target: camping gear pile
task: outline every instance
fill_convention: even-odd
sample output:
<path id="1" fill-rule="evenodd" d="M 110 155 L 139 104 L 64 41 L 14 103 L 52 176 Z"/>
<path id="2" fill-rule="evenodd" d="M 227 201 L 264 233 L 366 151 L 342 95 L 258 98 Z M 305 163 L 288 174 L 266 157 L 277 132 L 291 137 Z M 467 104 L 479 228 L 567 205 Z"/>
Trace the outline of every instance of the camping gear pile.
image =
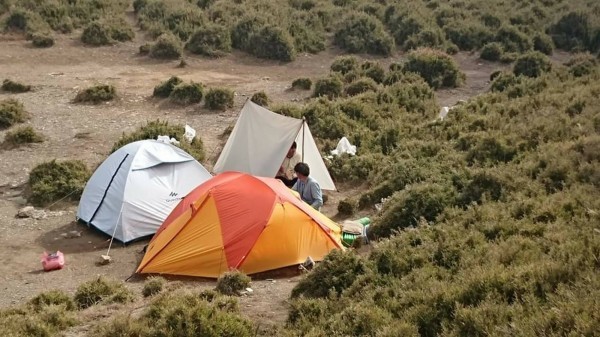
<path id="1" fill-rule="evenodd" d="M 213 177 L 199 162 L 169 141 L 145 140 L 127 144 L 109 156 L 96 170 L 85 187 L 77 213 L 78 220 L 111 236 L 111 246 L 114 239 L 124 243 L 154 235 L 136 272 L 209 277 L 217 277 L 231 269 L 237 269 L 248 274 L 252 274 L 301 264 L 308 260 L 319 261 L 332 249 L 344 249 L 340 226 L 304 202 L 280 181 L 273 178 L 292 143 L 296 141 L 303 158 L 311 167 L 311 173 L 320 183 L 322 188 L 331 190 L 335 187 L 305 121 L 276 114 L 248 100 L 214 168 L 217 175 Z M 105 263 L 110 263 L 109 251 L 102 256 Z M 196 130 L 186 127 L 186 137 Z"/>

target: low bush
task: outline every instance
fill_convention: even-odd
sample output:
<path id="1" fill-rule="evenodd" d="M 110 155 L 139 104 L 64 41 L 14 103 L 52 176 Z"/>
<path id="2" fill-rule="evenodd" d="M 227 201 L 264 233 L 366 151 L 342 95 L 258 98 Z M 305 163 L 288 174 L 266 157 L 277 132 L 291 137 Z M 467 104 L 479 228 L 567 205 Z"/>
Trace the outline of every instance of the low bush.
<path id="1" fill-rule="evenodd" d="M 191 82 L 189 83 L 181 83 L 175 86 L 172 90 L 169 96 L 170 101 L 177 104 L 182 105 L 187 105 L 200 103 L 203 97 L 203 92 L 204 90 L 202 84 L 198 83 Z"/>
<path id="2" fill-rule="evenodd" d="M 251 41 L 253 35 L 257 34 L 261 29 L 267 25 L 267 21 L 263 16 L 255 15 L 246 15 L 239 20 L 234 26 L 231 32 L 232 47 L 246 51 L 251 51 L 252 47 Z"/>
<path id="3" fill-rule="evenodd" d="M 339 201 L 337 209 L 339 214 L 347 216 L 351 215 L 355 213 L 357 206 L 357 201 L 351 198 L 347 198 Z"/>
<path id="4" fill-rule="evenodd" d="M 100 303 L 125 303 L 133 301 L 134 297 L 132 292 L 121 282 L 109 280 L 102 276 L 101 276 L 96 279 L 83 283 L 78 287 L 74 296 L 74 301 L 80 309 L 84 309 Z"/>
<path id="5" fill-rule="evenodd" d="M 503 53 L 502 45 L 501 44 L 496 42 L 492 42 L 485 45 L 482 49 L 480 54 L 480 58 L 485 60 L 492 61 L 499 61 Z"/>
<path id="6" fill-rule="evenodd" d="M 268 25 L 263 27 L 249 37 L 249 44 L 246 50 L 256 57 L 277 60 L 288 62 L 293 61 L 296 56 L 296 52 L 292 38 L 287 31 L 275 26 Z"/>
<path id="7" fill-rule="evenodd" d="M 378 62 L 366 61 L 361 64 L 361 73 L 365 76 L 372 79 L 377 83 L 382 83 L 385 77 L 385 70 Z"/>
<path id="8" fill-rule="evenodd" d="M 144 43 L 146 44 L 140 45 L 139 50 L 139 54 L 142 55 L 149 55 L 151 51 L 153 45 L 149 43 Z"/>
<path id="9" fill-rule="evenodd" d="M 353 56 L 340 56 L 335 58 L 330 67 L 330 70 L 334 72 L 338 72 L 344 75 L 353 72 L 358 71 L 359 67 L 358 60 Z"/>
<path id="10" fill-rule="evenodd" d="M 250 286 L 251 279 L 243 273 L 238 271 L 231 271 L 223 274 L 217 279 L 216 290 L 220 293 L 226 295 L 238 295 L 244 290 Z"/>
<path id="11" fill-rule="evenodd" d="M 225 88 L 211 88 L 206 95 L 205 100 L 205 106 L 212 110 L 225 110 L 233 107 L 234 99 L 234 93 L 232 90 Z"/>
<path id="12" fill-rule="evenodd" d="M 538 34 L 534 36 L 533 41 L 533 49 L 542 53 L 546 55 L 552 55 L 554 47 L 554 45 L 552 39 L 547 35 L 543 34 Z"/>
<path id="13" fill-rule="evenodd" d="M 564 65 L 568 67 L 569 73 L 576 77 L 580 77 L 585 76 L 591 74 L 596 71 L 597 71 L 599 62 L 595 57 L 589 54 L 584 54 L 573 57 Z"/>
<path id="14" fill-rule="evenodd" d="M 269 105 L 269 99 L 267 95 L 264 91 L 261 91 L 256 93 L 251 97 L 251 101 L 261 106 L 266 107 Z"/>
<path id="15" fill-rule="evenodd" d="M 550 26 L 549 33 L 552 38 L 554 43 L 558 48 L 570 51 L 580 52 L 586 50 L 594 51 L 592 47 L 593 43 L 591 34 L 592 28 L 591 21 L 592 21 L 587 13 L 573 11 L 564 15 L 557 20 L 557 22 Z"/>
<path id="16" fill-rule="evenodd" d="M 231 52 L 231 39 L 229 30 L 221 25 L 211 24 L 200 28 L 192 35 L 184 47 L 191 52 L 197 54 L 205 55 L 211 57 L 219 57 Z"/>
<path id="17" fill-rule="evenodd" d="M 352 14 L 342 21 L 339 29 L 335 32 L 334 39 L 334 43 L 340 47 L 351 53 L 367 53 L 387 56 L 392 54 L 394 47 L 394 41 L 385 30 L 382 23 L 377 19 L 372 16 L 362 13 L 358 14 Z"/>
<path id="18" fill-rule="evenodd" d="M 376 82 L 370 78 L 360 78 L 347 86 L 345 90 L 346 95 L 350 96 L 354 96 L 363 93 L 371 91 L 372 92 L 377 92 L 378 87 Z"/>
<path id="19" fill-rule="evenodd" d="M 180 78 L 176 76 L 172 76 L 172 77 L 165 81 L 154 87 L 153 94 L 154 97 L 166 98 L 169 97 L 175 87 L 184 82 Z"/>
<path id="20" fill-rule="evenodd" d="M 15 6 L 10 10 L 8 14 L 3 21 L 7 30 L 11 30 L 24 32 L 28 35 L 38 32 L 47 32 L 51 29 L 46 22 L 42 18 L 39 14 L 24 8 Z"/>
<path id="21" fill-rule="evenodd" d="M 404 190 L 397 192 L 386 202 L 380 215 L 374 220 L 369 232 L 369 235 L 380 238 L 392 235 L 394 231 L 410 227 L 416 227 L 422 219 L 427 222 L 433 222 L 440 213 L 448 206 L 453 205 L 453 191 L 441 185 L 421 183 L 412 185 Z"/>
<path id="22" fill-rule="evenodd" d="M 449 56 L 442 52 L 430 49 L 420 49 L 410 53 L 406 62 L 403 68 L 404 72 L 413 72 L 419 74 L 432 88 L 436 89 L 446 87 L 458 87 L 464 82 L 465 76 L 460 70 L 454 60 Z"/>
<path id="23" fill-rule="evenodd" d="M 22 93 L 26 92 L 31 91 L 31 86 L 16 82 L 9 79 L 5 79 L 2 84 L 1 89 L 4 91 L 14 93 Z"/>
<path id="24" fill-rule="evenodd" d="M 87 167 L 82 161 L 74 160 L 58 162 L 54 160 L 53 161 L 42 163 L 33 168 L 30 173 L 28 182 L 31 192 L 28 200 L 33 204 L 37 206 L 43 206 L 56 201 L 64 199 L 71 200 L 78 200 L 82 193 L 86 183 L 91 173 Z"/>
<path id="25" fill-rule="evenodd" d="M 8 99 L 0 101 L 0 130 L 10 127 L 18 123 L 22 123 L 29 118 L 29 113 L 25 109 L 23 105 L 20 101 L 13 99 Z"/>
<path id="26" fill-rule="evenodd" d="M 44 138 L 40 135 L 30 126 L 23 126 L 25 127 L 20 127 L 14 130 L 8 131 L 4 139 L 4 143 L 13 146 L 17 146 L 22 144 L 39 143 L 43 142 Z"/>
<path id="27" fill-rule="evenodd" d="M 183 136 L 185 132 L 184 125 L 170 124 L 166 121 L 157 120 L 149 122 L 130 134 L 123 134 L 119 140 L 114 144 L 111 153 L 117 150 L 123 146 L 132 142 L 149 139 L 156 139 L 160 135 L 169 136 L 170 138 L 174 138 L 180 142 L 179 146 L 197 160 L 201 162 L 204 160 L 205 154 L 202 139 L 198 136 L 194 137 L 191 143 L 187 142 Z"/>
<path id="28" fill-rule="evenodd" d="M 134 36 L 133 30 L 125 20 L 121 18 L 114 19 L 103 21 L 95 21 L 86 26 L 82 33 L 81 40 L 83 43 L 94 46 L 99 46 L 112 44 L 116 41 L 123 42 L 132 40 Z"/>
<path id="29" fill-rule="evenodd" d="M 550 71 L 552 67 L 552 63 L 547 56 L 539 52 L 531 52 L 521 56 L 517 59 L 513 68 L 513 73 L 517 76 L 522 75 L 530 77 L 537 77 L 541 75 L 546 72 Z"/>
<path id="30" fill-rule="evenodd" d="M 296 78 L 292 83 L 292 89 L 309 90 L 311 89 L 312 85 L 312 80 L 309 78 Z"/>
<path id="31" fill-rule="evenodd" d="M 144 297 L 148 297 L 153 296 L 161 292 L 165 286 L 166 282 L 164 278 L 157 276 L 153 277 L 151 277 L 145 282 L 142 290 L 142 294 Z"/>
<path id="32" fill-rule="evenodd" d="M 43 310 L 47 306 L 59 305 L 63 305 L 66 310 L 75 310 L 75 304 L 72 298 L 68 295 L 62 291 L 58 290 L 52 290 L 41 293 L 30 300 L 28 304 L 35 312 Z"/>
<path id="33" fill-rule="evenodd" d="M 363 258 L 353 251 L 333 250 L 325 256 L 324 260 L 320 263 L 303 279 L 292 290 L 291 297 L 294 298 L 302 296 L 309 298 L 325 298 L 331 294 L 338 296 L 346 289 L 352 285 L 357 278 L 370 272 L 369 264 Z"/>
<path id="34" fill-rule="evenodd" d="M 32 44 L 34 47 L 41 48 L 48 48 L 53 46 L 55 41 L 54 41 L 53 37 L 45 34 L 39 34 L 37 33 L 32 35 Z"/>
<path id="35" fill-rule="evenodd" d="M 314 90 L 313 95 L 315 97 L 320 97 L 325 96 L 331 99 L 341 96 L 343 88 L 343 82 L 337 77 L 329 77 L 327 78 L 320 79 L 316 81 Z"/>
<path id="36" fill-rule="evenodd" d="M 104 102 L 110 101 L 116 98 L 117 94 L 116 89 L 113 85 L 97 85 L 92 87 L 85 89 L 79 92 L 76 96 L 73 102 L 79 102 L 97 104 Z"/>
<path id="37" fill-rule="evenodd" d="M 497 31 L 495 40 L 503 45 L 503 49 L 507 52 L 522 53 L 526 52 L 532 49 L 532 43 L 528 36 L 517 29 L 513 26 L 503 26 Z"/>
<path id="38" fill-rule="evenodd" d="M 160 35 L 150 49 L 149 53 L 151 57 L 161 59 L 176 59 L 182 56 L 183 52 L 183 46 L 181 40 L 173 34 L 169 32 Z"/>

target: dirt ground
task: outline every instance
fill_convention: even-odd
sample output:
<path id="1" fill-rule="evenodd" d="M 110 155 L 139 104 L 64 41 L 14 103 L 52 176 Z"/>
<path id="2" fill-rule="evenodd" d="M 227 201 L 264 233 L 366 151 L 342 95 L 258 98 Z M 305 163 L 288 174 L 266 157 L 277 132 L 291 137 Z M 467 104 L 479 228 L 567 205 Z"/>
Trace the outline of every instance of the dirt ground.
<path id="1" fill-rule="evenodd" d="M 22 101 L 32 117 L 28 123 L 47 138 L 44 143 L 8 150 L 0 150 L 0 294 L 0 308 L 19 304 L 45 290 L 58 288 L 72 293 L 80 283 L 101 275 L 123 280 L 131 276 L 142 256 L 141 251 L 146 241 L 125 246 L 115 244 L 110 252 L 114 263 L 102 266 L 96 264 L 108 246 L 107 238 L 74 222 L 76 204 L 54 205 L 45 219 L 15 218 L 18 209 L 27 204 L 23 194 L 29 171 L 37 164 L 54 159 L 81 159 L 93 168 L 104 160 L 112 146 L 122 133 L 131 131 L 150 120 L 162 119 L 175 123 L 186 123 L 195 128 L 204 141 L 209 157 L 205 165 L 210 171 L 223 143 L 219 136 L 227 126 L 234 125 L 238 113 L 246 99 L 257 91 L 264 90 L 275 103 L 298 102 L 309 96 L 309 92 L 288 90 L 293 79 L 300 77 L 318 78 L 326 74 L 333 59 L 341 53 L 332 48 L 317 55 L 301 55 L 296 62 L 288 64 L 257 59 L 238 52 L 220 59 L 186 56 L 187 68 L 177 68 L 179 61 L 166 62 L 151 60 L 137 54 L 141 40 L 114 46 L 93 48 L 83 46 L 74 35 L 57 37 L 56 45 L 48 49 L 34 49 L 19 36 L 0 35 L 0 80 L 7 78 L 35 86 L 33 92 L 15 95 L 0 93 L 0 99 L 14 97 Z M 235 105 L 232 109 L 217 113 L 208 111 L 200 105 L 185 108 L 172 106 L 151 98 L 152 87 L 172 75 L 202 83 L 206 86 L 226 86 L 236 91 Z M 254 295 L 240 299 L 244 314 L 261 321 L 281 323 L 287 315 L 285 301 L 301 276 L 253 281 Z M 479 61 L 476 55 L 460 54 L 455 57 L 468 77 L 466 85 L 458 89 L 438 91 L 438 101 L 441 106 L 447 106 L 486 90 L 490 73 L 500 66 Z M 96 106 L 71 103 L 78 90 L 98 83 L 110 83 L 117 87 L 119 97 L 116 101 Z M 43 251 L 64 251 L 67 264 L 63 270 L 46 273 L 41 270 L 40 257 Z M 325 215 L 335 216 L 338 200 L 357 191 L 340 186 L 339 191 L 328 193 L 330 199 L 324 210 Z M 196 287 L 214 287 L 214 281 L 188 281 Z M 64 238 L 62 234 L 81 230 L 81 237 Z M 135 279 L 127 285 L 139 290 L 143 281 Z M 379 59 L 384 65 L 399 59 Z M 0 131 L 1 142 L 6 131 Z"/>

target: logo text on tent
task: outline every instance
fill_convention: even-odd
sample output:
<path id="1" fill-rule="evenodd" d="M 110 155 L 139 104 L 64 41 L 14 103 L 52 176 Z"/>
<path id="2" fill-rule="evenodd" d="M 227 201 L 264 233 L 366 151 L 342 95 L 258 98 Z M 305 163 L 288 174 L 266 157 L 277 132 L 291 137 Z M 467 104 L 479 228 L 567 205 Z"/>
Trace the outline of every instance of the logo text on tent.
<path id="1" fill-rule="evenodd" d="M 175 192 L 171 192 L 169 195 L 170 197 L 174 197 L 178 195 L 179 194 Z"/>

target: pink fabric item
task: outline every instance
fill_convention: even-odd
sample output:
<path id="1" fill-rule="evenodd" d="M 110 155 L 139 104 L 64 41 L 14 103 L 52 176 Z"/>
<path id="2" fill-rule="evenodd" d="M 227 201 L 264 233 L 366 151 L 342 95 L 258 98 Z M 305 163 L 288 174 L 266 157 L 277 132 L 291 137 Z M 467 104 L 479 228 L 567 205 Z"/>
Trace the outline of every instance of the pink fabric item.
<path id="1" fill-rule="evenodd" d="M 47 271 L 62 269 L 65 263 L 64 256 L 63 252 L 58 251 L 55 253 L 49 254 L 46 252 L 43 253 L 41 262 L 44 270 Z"/>

